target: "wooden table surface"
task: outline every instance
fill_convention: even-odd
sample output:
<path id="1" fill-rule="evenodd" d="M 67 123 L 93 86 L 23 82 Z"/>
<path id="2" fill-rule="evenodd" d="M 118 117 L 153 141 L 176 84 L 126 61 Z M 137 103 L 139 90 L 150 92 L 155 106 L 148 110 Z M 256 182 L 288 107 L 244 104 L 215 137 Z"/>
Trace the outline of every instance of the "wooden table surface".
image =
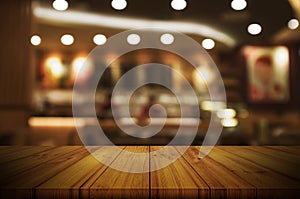
<path id="1" fill-rule="evenodd" d="M 160 170 L 138 174 L 122 172 L 113 169 L 99 162 L 82 146 L 46 147 L 33 147 L 27 146 L 13 147 L 0 147 L 0 198 L 122 198 L 231 198 L 300 198 L 300 146 L 289 147 L 285 146 L 247 147 L 226 147 L 221 146 L 215 147 L 211 153 L 203 159 L 198 159 L 199 147 L 190 147 L 185 154 L 172 164 Z M 138 152 L 147 152 L 157 150 L 158 146 L 124 146 L 123 149 Z M 160 156 L 151 156 L 145 160 L 145 164 L 152 163 L 159 164 Z M 102 154 L 112 164 L 121 153 L 111 155 Z M 124 160 L 124 167 L 130 168 L 134 166 Z M 171 147 L 174 153 L 178 153 L 178 147 Z M 92 147 L 93 151 L 97 152 L 100 147 Z"/>

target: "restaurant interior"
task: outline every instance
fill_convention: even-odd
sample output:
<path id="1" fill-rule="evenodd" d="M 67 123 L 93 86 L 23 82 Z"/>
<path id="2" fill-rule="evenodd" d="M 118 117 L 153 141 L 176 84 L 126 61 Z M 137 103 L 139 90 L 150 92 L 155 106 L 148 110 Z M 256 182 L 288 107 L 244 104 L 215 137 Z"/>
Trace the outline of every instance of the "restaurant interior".
<path id="1" fill-rule="evenodd" d="M 12 0 L 3 2 L 0 7 L 1 24 L 0 95 L 0 145 L 35 145 L 40 146 L 93 145 L 98 143 L 91 133 L 100 126 L 107 138 L 116 145 L 168 145 L 182 126 L 186 134 L 180 135 L 184 138 L 197 128 L 192 145 L 201 145 L 214 119 L 223 127 L 217 145 L 300 145 L 300 88 L 298 84 L 300 77 L 300 0 L 276 0 L 272 1 L 250 0 L 206 0 L 202 1 L 192 0 L 101 0 Z M 137 67 L 148 63 L 153 64 L 141 71 L 132 74 L 131 80 L 126 86 L 131 89 L 137 84 L 145 82 L 160 82 L 164 85 L 152 83 L 142 85 L 132 93 L 124 89 L 120 92 L 113 92 L 122 76 Z M 226 100 L 212 100 L 210 87 L 221 79 L 225 89 Z M 161 35 L 159 45 L 164 46 L 159 49 L 139 47 L 147 35 Z M 149 123 L 163 127 L 154 136 L 148 136 L 136 126 L 143 127 Z M 106 67 L 101 77 L 97 76 L 99 80 L 91 99 L 88 87 L 100 67 Z M 193 51 L 191 46 L 179 42 L 180 34 L 188 37 L 201 48 L 201 52 Z M 120 40 L 120 48 L 127 47 L 128 52 L 120 55 L 116 46 L 109 46 L 114 39 Z M 197 60 L 193 63 L 174 52 L 178 48 Z M 162 72 L 153 62 L 169 66 L 171 70 Z M 95 59 L 92 54 L 100 48 L 106 48 L 105 52 Z M 196 101 L 187 91 L 186 80 L 195 93 Z M 164 114 L 155 112 L 155 104 L 164 110 Z M 74 109 L 81 107 L 79 115 L 74 116 Z M 159 28 L 154 34 L 148 28 Z M 181 95 L 182 103 L 178 103 L 178 95 Z M 76 83 L 81 91 L 76 94 Z M 128 37 L 123 37 L 129 29 Z M 121 129 L 120 123 L 126 127 Z M 141 31 L 137 28 L 147 28 Z"/>

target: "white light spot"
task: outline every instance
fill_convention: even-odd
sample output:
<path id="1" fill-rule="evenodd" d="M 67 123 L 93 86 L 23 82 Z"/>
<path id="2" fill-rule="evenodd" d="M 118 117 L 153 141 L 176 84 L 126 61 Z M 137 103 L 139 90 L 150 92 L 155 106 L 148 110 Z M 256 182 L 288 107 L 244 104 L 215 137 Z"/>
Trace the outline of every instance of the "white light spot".
<path id="1" fill-rule="evenodd" d="M 297 29 L 299 26 L 299 21 L 296 19 L 291 19 L 290 21 L 289 19 L 288 26 L 289 28 L 293 30 Z"/>
<path id="2" fill-rule="evenodd" d="M 236 115 L 236 111 L 233 109 L 220 109 L 219 111 L 218 109 L 217 115 L 219 118 L 224 119 L 234 118 Z"/>
<path id="3" fill-rule="evenodd" d="M 40 36 L 36 35 L 34 35 L 30 38 L 32 39 L 30 40 L 32 45 L 37 46 L 41 44 L 41 40 Z"/>
<path id="4" fill-rule="evenodd" d="M 64 45 L 72 45 L 74 42 L 74 37 L 73 36 L 69 34 L 66 34 L 62 36 L 61 39 L 61 43 Z"/>
<path id="5" fill-rule="evenodd" d="M 276 51 L 275 50 L 274 59 L 275 61 L 277 66 L 282 67 L 286 67 L 288 65 L 289 61 L 289 52 L 287 48 L 285 47 L 278 47 Z"/>
<path id="6" fill-rule="evenodd" d="M 93 41 L 96 45 L 101 45 L 105 44 L 107 39 L 105 35 L 101 34 L 98 34 L 94 36 Z"/>
<path id="7" fill-rule="evenodd" d="M 84 57 L 79 57 L 75 59 L 72 64 L 73 70 L 73 71 L 75 74 L 75 75 L 79 74 L 79 73 L 81 69 L 84 65 L 85 61 L 86 63 L 86 58 Z"/>
<path id="8" fill-rule="evenodd" d="M 214 40 L 210 39 L 204 39 L 202 42 L 203 49 L 204 48 L 208 50 L 213 49 L 215 45 L 215 44 Z"/>
<path id="9" fill-rule="evenodd" d="M 252 24 L 250 24 L 247 29 L 249 34 L 253 35 L 257 35 L 261 33 L 262 32 L 262 28 L 260 24 L 254 23 Z"/>
<path id="10" fill-rule="evenodd" d="M 225 118 L 227 119 L 222 119 L 221 122 L 224 127 L 236 127 L 238 124 L 238 120 L 234 118 Z"/>
<path id="11" fill-rule="evenodd" d="M 233 0 L 231 3 L 231 7 L 235 10 L 239 11 L 245 9 L 247 6 L 247 2 L 244 0 Z"/>
<path id="12" fill-rule="evenodd" d="M 186 8 L 187 4 L 188 3 L 184 0 L 172 0 L 171 5 L 174 10 L 184 10 L 182 9 Z"/>
<path id="13" fill-rule="evenodd" d="M 48 68 L 54 77 L 58 78 L 62 77 L 65 73 L 66 71 L 60 59 L 61 58 L 55 57 L 49 57 L 45 62 L 46 67 Z"/>
<path id="14" fill-rule="evenodd" d="M 174 36 L 171 34 L 167 33 L 162 35 L 161 34 L 160 41 L 164 44 L 169 45 L 173 43 L 174 41 Z"/>
<path id="15" fill-rule="evenodd" d="M 139 35 L 137 34 L 130 34 L 129 36 L 128 34 L 127 41 L 128 43 L 132 45 L 136 45 L 140 43 L 141 39 Z"/>
<path id="16" fill-rule="evenodd" d="M 58 10 L 59 11 L 64 11 L 68 9 L 68 5 L 69 6 L 67 1 L 65 0 L 55 0 L 52 5 L 54 9 Z"/>
<path id="17" fill-rule="evenodd" d="M 111 5 L 114 9 L 118 10 L 122 10 L 126 8 L 127 4 L 126 0 L 113 0 L 112 2 L 111 0 Z"/>

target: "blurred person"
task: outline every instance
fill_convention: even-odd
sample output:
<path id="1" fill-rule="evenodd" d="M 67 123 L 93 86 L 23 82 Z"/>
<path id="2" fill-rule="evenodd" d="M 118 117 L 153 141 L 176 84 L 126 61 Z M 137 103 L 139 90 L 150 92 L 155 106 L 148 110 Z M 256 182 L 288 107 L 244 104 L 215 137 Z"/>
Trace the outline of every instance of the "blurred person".
<path id="1" fill-rule="evenodd" d="M 274 77 L 275 73 L 275 71 L 272 58 L 271 57 L 266 55 L 262 55 L 256 59 L 253 70 L 254 74 L 254 76 L 251 82 L 250 87 L 250 98 L 255 101 L 275 101 L 282 100 L 285 96 L 285 94 L 282 85 L 276 81 Z"/>

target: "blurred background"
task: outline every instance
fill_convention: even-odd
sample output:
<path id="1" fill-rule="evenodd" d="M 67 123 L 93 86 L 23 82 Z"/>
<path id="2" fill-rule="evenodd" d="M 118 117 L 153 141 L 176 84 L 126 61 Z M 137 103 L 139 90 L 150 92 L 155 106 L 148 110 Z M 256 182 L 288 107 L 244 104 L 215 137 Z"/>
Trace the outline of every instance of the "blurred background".
<path id="1" fill-rule="evenodd" d="M 197 145 L 201 144 L 206 133 L 212 115 L 216 115 L 224 128 L 218 145 L 300 145 L 300 30 L 299 26 L 300 12 L 300 0 L 229 0 L 225 1 L 213 0 L 198 1 L 194 0 L 154 0 L 150 1 L 142 0 L 54 0 L 13 0 L 2 2 L 0 7 L 1 23 L 0 96 L 0 145 L 40 145 L 47 146 L 70 145 L 82 145 L 75 128 L 72 116 L 72 90 L 76 76 L 84 65 L 78 81 L 84 85 L 88 83 L 98 65 L 109 65 L 99 82 L 95 98 L 95 108 L 100 125 L 110 140 L 119 145 L 166 145 L 174 137 L 180 125 L 179 118 L 184 118 L 183 123 L 188 131 L 199 120 L 198 132 L 193 144 Z M 105 45 L 106 39 L 125 30 L 155 23 L 175 31 L 181 32 L 191 37 L 206 49 L 218 68 L 223 79 L 226 91 L 227 103 L 210 101 L 207 87 L 216 81 L 210 66 L 212 63 L 204 56 L 199 58 L 198 69 L 193 68 L 186 60 L 170 52 L 151 49 L 137 50 L 121 56 L 109 64 L 107 60 L 116 53 L 112 51 L 104 55 L 100 64 L 88 59 L 89 52 L 97 46 Z M 194 88 L 199 103 L 194 103 L 188 95 L 184 95 L 184 106 L 181 112 L 176 96 L 166 88 L 155 84 L 146 85 L 138 89 L 130 99 L 130 113 L 140 125 L 145 125 L 149 119 L 148 111 L 150 106 L 158 103 L 165 107 L 167 119 L 163 129 L 155 136 L 145 139 L 139 139 L 128 135 L 121 131 L 112 117 L 111 106 L 117 107 L 121 120 L 126 123 L 126 118 L 122 118 L 122 112 L 125 107 L 124 100 L 125 92 L 112 97 L 112 91 L 116 83 L 123 74 L 138 65 L 152 62 L 166 64 L 184 76 Z M 147 79 L 147 74 L 157 74 L 157 78 L 164 81 L 173 88 L 181 91 L 185 91 L 184 84 L 172 72 L 162 75 L 153 67 L 136 76 L 132 82 L 138 82 Z M 87 129 L 95 127 L 89 120 L 89 110 L 83 110 L 81 127 Z M 200 109 L 200 118 L 195 113 L 195 107 Z M 80 99 L 84 105 L 86 97 L 83 93 Z M 199 72 L 206 77 L 206 83 L 199 76 Z M 131 41 L 127 38 L 128 45 L 134 44 L 135 40 Z M 200 56 L 195 52 L 188 52 L 193 56 Z M 161 119 L 156 117 L 156 123 L 160 123 Z"/>

